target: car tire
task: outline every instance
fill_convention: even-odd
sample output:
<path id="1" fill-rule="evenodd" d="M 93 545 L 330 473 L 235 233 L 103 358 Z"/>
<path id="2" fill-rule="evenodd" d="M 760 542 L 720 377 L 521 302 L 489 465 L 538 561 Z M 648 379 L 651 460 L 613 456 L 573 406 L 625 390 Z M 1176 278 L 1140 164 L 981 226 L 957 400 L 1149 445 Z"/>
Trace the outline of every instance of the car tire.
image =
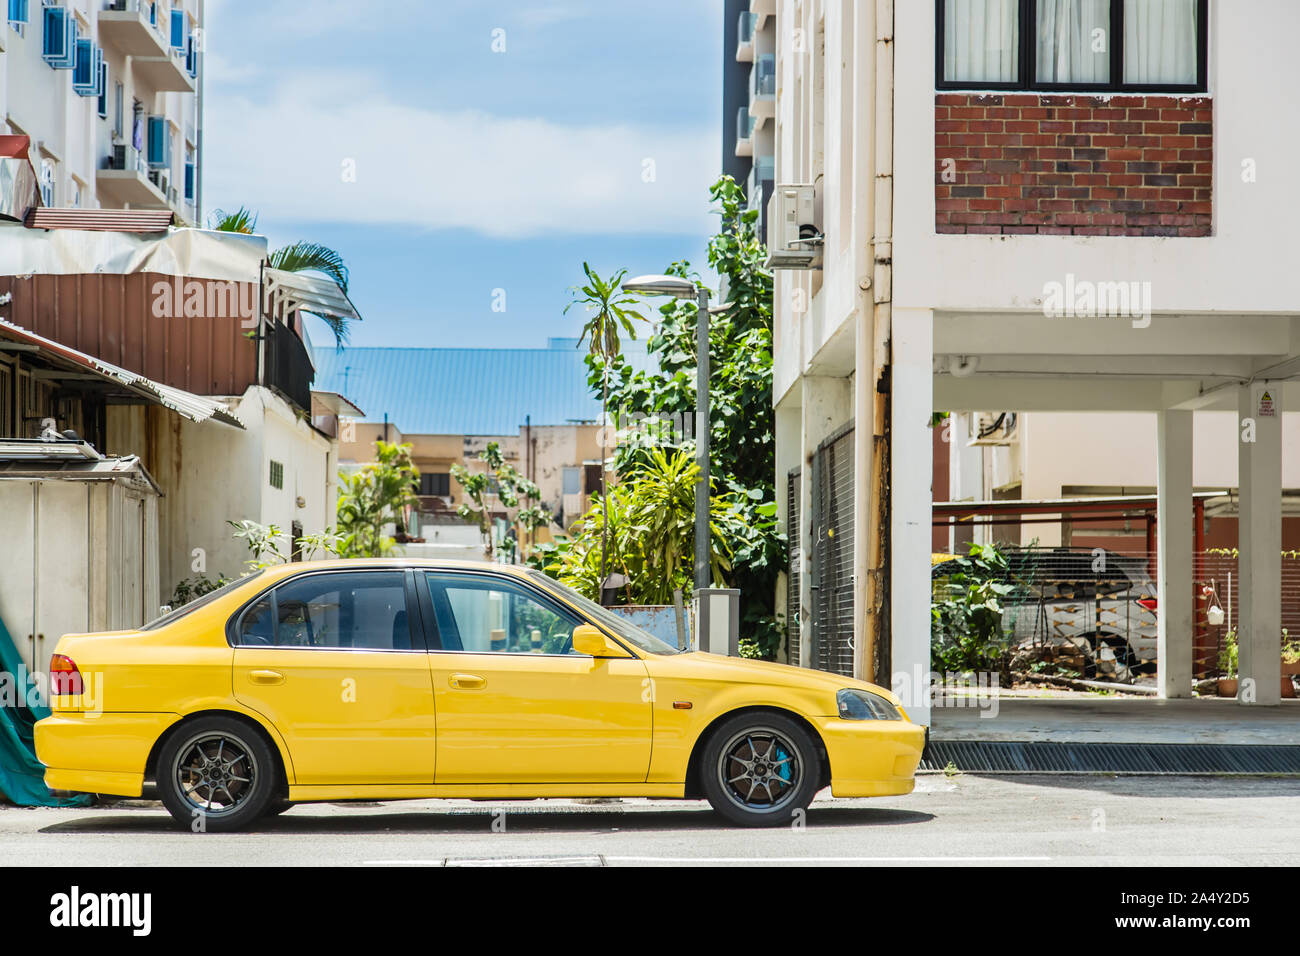
<path id="1" fill-rule="evenodd" d="M 262 735 L 242 721 L 220 716 L 198 718 L 178 728 L 160 750 L 156 774 L 159 797 L 177 823 L 195 832 L 222 832 L 243 829 L 265 814 L 281 788 L 279 765 L 275 754 Z"/>
<path id="2" fill-rule="evenodd" d="M 262 815 L 269 818 L 280 815 L 292 808 L 296 804 L 282 797 L 271 802 L 264 811 Z"/>
<path id="3" fill-rule="evenodd" d="M 702 789 L 713 809 L 732 824 L 747 827 L 770 827 L 786 825 L 799 813 L 804 812 L 821 786 L 817 743 L 804 727 L 789 717 L 773 712 L 748 712 L 724 720 L 712 733 L 704 748 L 699 767 Z"/>

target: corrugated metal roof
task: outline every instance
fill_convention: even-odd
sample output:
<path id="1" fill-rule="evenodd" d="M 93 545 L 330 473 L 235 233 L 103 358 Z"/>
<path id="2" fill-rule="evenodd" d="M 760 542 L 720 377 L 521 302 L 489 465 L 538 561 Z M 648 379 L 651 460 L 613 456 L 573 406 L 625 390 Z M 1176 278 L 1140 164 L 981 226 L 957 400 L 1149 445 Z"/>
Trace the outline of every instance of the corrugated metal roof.
<path id="1" fill-rule="evenodd" d="M 23 224 L 29 229 L 71 229 L 75 230 L 138 233 L 165 233 L 174 221 L 174 214 L 167 210 L 68 209 L 39 207 L 30 209 Z"/>
<path id="2" fill-rule="evenodd" d="M 158 402 L 195 423 L 213 419 L 243 429 L 243 423 L 221 403 L 180 389 L 165 385 L 73 349 L 0 319 L 0 337 L 37 346 L 43 355 L 69 366 L 86 368 L 106 379 L 114 381 L 130 391 Z"/>
<path id="3" fill-rule="evenodd" d="M 571 347 L 544 349 L 335 348 L 317 347 L 313 355 L 317 369 L 314 389 L 338 392 L 365 410 L 367 423 L 387 420 L 405 434 L 494 436 L 515 435 L 529 415 L 534 426 L 598 421 L 601 414 L 600 400 L 587 385 L 586 350 Z M 637 342 L 627 350 L 627 358 L 635 369 L 646 366 L 646 354 Z"/>

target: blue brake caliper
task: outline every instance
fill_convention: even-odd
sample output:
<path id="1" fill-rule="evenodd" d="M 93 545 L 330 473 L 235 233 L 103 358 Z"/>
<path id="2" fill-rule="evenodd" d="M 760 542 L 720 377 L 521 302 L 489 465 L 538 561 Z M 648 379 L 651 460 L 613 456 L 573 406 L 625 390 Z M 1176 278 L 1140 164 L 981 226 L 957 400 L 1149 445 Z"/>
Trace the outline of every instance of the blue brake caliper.
<path id="1" fill-rule="evenodd" d="M 791 770 L 790 763 L 788 759 L 790 755 L 778 743 L 775 748 L 776 757 L 778 761 L 786 761 L 779 765 L 778 776 L 788 784 L 791 779 Z"/>

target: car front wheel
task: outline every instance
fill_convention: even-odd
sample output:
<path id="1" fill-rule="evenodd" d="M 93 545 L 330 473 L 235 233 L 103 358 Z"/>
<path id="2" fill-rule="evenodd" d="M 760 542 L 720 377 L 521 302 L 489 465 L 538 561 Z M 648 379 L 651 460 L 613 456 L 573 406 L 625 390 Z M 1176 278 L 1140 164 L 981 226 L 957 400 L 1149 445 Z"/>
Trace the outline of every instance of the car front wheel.
<path id="1" fill-rule="evenodd" d="M 810 804 L 820 785 L 820 769 L 815 742 L 804 728 L 791 719 L 780 714 L 751 713 L 738 715 L 723 722 L 711 736 L 705 748 L 701 765 L 703 790 L 713 809 L 733 824 L 750 827 L 784 826 Z"/>
<path id="2" fill-rule="evenodd" d="M 266 812 L 279 786 L 276 758 L 269 745 L 254 731 L 242 722 L 229 718 L 214 716 L 199 719 L 183 727 L 169 739 L 160 752 L 157 769 L 157 784 L 161 800 L 177 822 L 196 832 L 241 830 Z"/>

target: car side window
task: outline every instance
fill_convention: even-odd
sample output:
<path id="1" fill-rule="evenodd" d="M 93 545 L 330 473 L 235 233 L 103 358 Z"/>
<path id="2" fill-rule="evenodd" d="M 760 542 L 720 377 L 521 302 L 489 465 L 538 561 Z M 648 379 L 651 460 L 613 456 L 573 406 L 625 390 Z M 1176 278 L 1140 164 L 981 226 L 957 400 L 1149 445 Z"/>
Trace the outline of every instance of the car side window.
<path id="1" fill-rule="evenodd" d="M 427 573 L 425 577 L 436 619 L 441 649 L 478 653 L 572 654 L 572 631 L 581 621 L 578 616 L 539 596 L 530 590 L 503 577 L 479 575 Z"/>
<path id="2" fill-rule="evenodd" d="M 251 606 L 240 621 L 240 645 L 342 649 L 407 650 L 412 649 L 410 625 L 406 606 L 404 571 L 366 571 L 311 574 L 287 582 Z"/>

